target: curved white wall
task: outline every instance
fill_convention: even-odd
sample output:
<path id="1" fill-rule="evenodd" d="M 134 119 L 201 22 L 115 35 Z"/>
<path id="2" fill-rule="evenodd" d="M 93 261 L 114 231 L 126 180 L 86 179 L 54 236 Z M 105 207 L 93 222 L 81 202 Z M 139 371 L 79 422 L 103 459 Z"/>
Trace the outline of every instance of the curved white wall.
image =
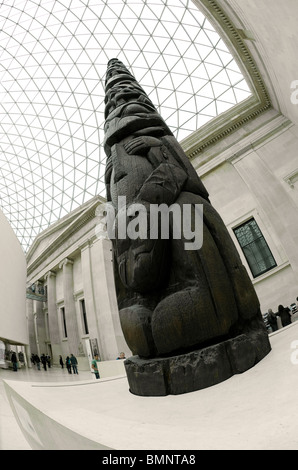
<path id="1" fill-rule="evenodd" d="M 26 262 L 25 255 L 16 236 L 4 214 L 0 210 L 0 303 L 0 338 L 17 344 L 29 344 L 28 338 L 26 318 Z"/>

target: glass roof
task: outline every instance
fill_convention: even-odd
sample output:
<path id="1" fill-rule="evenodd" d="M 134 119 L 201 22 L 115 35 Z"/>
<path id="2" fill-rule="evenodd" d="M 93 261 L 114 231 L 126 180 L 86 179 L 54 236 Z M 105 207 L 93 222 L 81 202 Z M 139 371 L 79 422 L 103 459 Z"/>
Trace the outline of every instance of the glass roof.
<path id="1" fill-rule="evenodd" d="M 102 147 L 104 116 L 104 80 L 108 60 L 116 56 L 129 68 L 146 92 L 179 141 L 183 139 L 215 117 L 251 95 L 249 88 L 235 61 L 221 38 L 210 23 L 190 0 L 7 0 L 0 4 L 0 207 L 10 222 L 23 247 L 27 251 L 37 234 L 78 206 L 99 194 L 105 196 L 104 177 L 105 155 Z"/>

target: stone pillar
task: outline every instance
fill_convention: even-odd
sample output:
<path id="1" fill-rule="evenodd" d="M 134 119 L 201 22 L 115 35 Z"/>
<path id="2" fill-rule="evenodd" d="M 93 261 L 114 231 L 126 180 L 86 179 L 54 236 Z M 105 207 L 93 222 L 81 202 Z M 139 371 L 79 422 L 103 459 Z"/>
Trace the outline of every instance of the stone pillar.
<path id="1" fill-rule="evenodd" d="M 24 350 L 25 350 L 24 355 L 25 353 L 25 358 L 26 364 L 28 368 L 32 368 L 31 357 L 31 350 L 30 345 L 25 345 Z"/>
<path id="2" fill-rule="evenodd" d="M 35 310 L 34 312 L 34 306 L 33 308 L 33 318 L 34 332 L 36 344 L 37 355 L 40 357 L 41 353 L 40 350 L 39 341 L 37 325 L 37 314 Z"/>
<path id="3" fill-rule="evenodd" d="M 114 282 L 111 249 L 111 242 L 106 239 L 95 238 L 92 247 L 92 272 L 97 319 L 103 356 L 103 360 L 111 360 L 116 359 L 122 350 L 126 355 L 130 355 L 130 351 L 124 339 L 120 323 Z"/>
<path id="4" fill-rule="evenodd" d="M 101 359 L 104 359 L 101 345 L 102 341 L 101 336 L 101 332 L 99 328 L 94 295 L 94 289 L 91 265 L 91 251 L 90 247 L 91 241 L 87 240 L 84 244 L 80 246 L 81 252 L 81 267 L 83 286 L 84 297 L 86 313 L 88 325 L 88 334 L 86 338 L 92 341 L 97 340 L 98 349 Z M 83 320 L 80 302 L 77 303 L 78 320 L 82 334 L 82 338 L 86 334 L 83 328 Z M 85 341 L 83 341 L 85 355 L 91 362 L 92 358 L 90 354 L 90 350 Z"/>
<path id="5" fill-rule="evenodd" d="M 83 285 L 84 295 L 85 304 L 88 322 L 89 332 L 98 331 L 97 325 L 97 321 L 95 303 L 93 288 L 93 281 L 91 268 L 90 249 L 90 242 L 89 240 L 80 247 L 81 251 L 81 264 Z"/>
<path id="6" fill-rule="evenodd" d="M 52 357 L 53 363 L 58 363 L 58 359 L 60 354 L 62 354 L 61 347 L 61 343 L 59 326 L 57 313 L 56 300 L 56 274 L 50 270 L 45 276 L 45 279 L 47 283 L 47 296 L 48 316 L 49 332 L 49 336 L 51 343 L 52 352 L 53 358 Z"/>
<path id="7" fill-rule="evenodd" d="M 35 318 L 36 339 L 39 346 L 39 350 L 42 355 L 42 353 L 46 354 L 47 352 L 46 337 L 46 332 L 45 317 L 43 307 L 43 303 L 37 300 L 33 300 L 33 306 Z"/>
<path id="8" fill-rule="evenodd" d="M 37 353 L 36 335 L 35 330 L 34 318 L 33 309 L 33 299 L 26 298 L 27 322 L 28 333 L 29 341 L 29 345 L 30 343 L 32 353 Z"/>
<path id="9" fill-rule="evenodd" d="M 64 303 L 65 315 L 67 331 L 67 336 L 68 350 L 69 354 L 79 355 L 79 346 L 80 340 L 76 314 L 74 295 L 73 280 L 73 261 L 67 258 L 60 263 L 59 268 L 63 270 L 63 281 Z"/>

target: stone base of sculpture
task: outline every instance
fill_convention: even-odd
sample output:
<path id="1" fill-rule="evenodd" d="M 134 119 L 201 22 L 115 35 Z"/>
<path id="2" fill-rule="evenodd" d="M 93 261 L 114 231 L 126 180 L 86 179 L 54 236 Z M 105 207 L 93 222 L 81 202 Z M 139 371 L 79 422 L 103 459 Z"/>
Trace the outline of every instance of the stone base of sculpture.
<path id="1" fill-rule="evenodd" d="M 141 396 L 161 396 L 182 394 L 206 388 L 218 384 L 236 374 L 245 372 L 264 358 L 271 350 L 267 332 L 263 330 L 253 330 L 236 337 L 210 346 L 183 354 L 166 357 L 143 359 L 138 356 L 132 356 L 125 361 L 125 367 L 131 393 Z"/>

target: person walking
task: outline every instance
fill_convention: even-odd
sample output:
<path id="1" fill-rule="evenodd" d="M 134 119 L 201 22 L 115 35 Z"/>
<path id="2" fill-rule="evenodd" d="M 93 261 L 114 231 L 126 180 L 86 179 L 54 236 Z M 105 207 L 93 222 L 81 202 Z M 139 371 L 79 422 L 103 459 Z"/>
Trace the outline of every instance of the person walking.
<path id="1" fill-rule="evenodd" d="M 288 307 L 285 308 L 283 305 L 279 305 L 277 314 L 280 318 L 282 323 L 283 328 L 284 327 L 290 324 L 291 324 L 291 316 L 290 311 Z"/>
<path id="2" fill-rule="evenodd" d="M 43 365 L 44 370 L 47 371 L 47 359 L 45 355 L 44 356 L 44 352 L 41 356 L 41 361 Z"/>
<path id="3" fill-rule="evenodd" d="M 76 358 L 72 353 L 70 359 L 70 360 L 73 371 L 74 374 L 78 374 L 78 371 L 77 367 L 78 363 Z"/>
<path id="4" fill-rule="evenodd" d="M 66 359 L 65 363 L 69 374 L 72 374 L 71 364 L 69 356 L 67 356 Z"/>
<path id="5" fill-rule="evenodd" d="M 278 327 L 277 323 L 277 319 L 276 314 L 271 310 L 273 309 L 268 309 L 268 321 L 271 327 L 273 332 L 276 331 L 277 331 Z"/>
<path id="6" fill-rule="evenodd" d="M 36 355 L 34 355 L 35 362 L 37 366 L 37 369 L 40 370 L 40 362 L 41 362 L 39 357 L 36 353 Z"/>
<path id="7" fill-rule="evenodd" d="M 11 360 L 13 368 L 14 369 L 12 370 L 17 372 L 17 356 L 15 352 L 13 352 L 11 356 Z"/>
<path id="8" fill-rule="evenodd" d="M 36 355 L 32 354 L 30 359 L 33 366 L 35 365 L 35 356 Z"/>
<path id="9" fill-rule="evenodd" d="M 99 379 L 100 377 L 100 376 L 98 368 L 99 357 L 96 353 L 94 357 L 94 358 L 91 363 L 91 367 L 95 375 L 96 379 Z"/>
<path id="10" fill-rule="evenodd" d="M 63 360 L 61 354 L 59 357 L 59 361 L 62 369 L 64 368 Z"/>
<path id="11" fill-rule="evenodd" d="M 51 358 L 48 354 L 46 357 L 47 364 L 50 369 L 51 366 Z"/>

